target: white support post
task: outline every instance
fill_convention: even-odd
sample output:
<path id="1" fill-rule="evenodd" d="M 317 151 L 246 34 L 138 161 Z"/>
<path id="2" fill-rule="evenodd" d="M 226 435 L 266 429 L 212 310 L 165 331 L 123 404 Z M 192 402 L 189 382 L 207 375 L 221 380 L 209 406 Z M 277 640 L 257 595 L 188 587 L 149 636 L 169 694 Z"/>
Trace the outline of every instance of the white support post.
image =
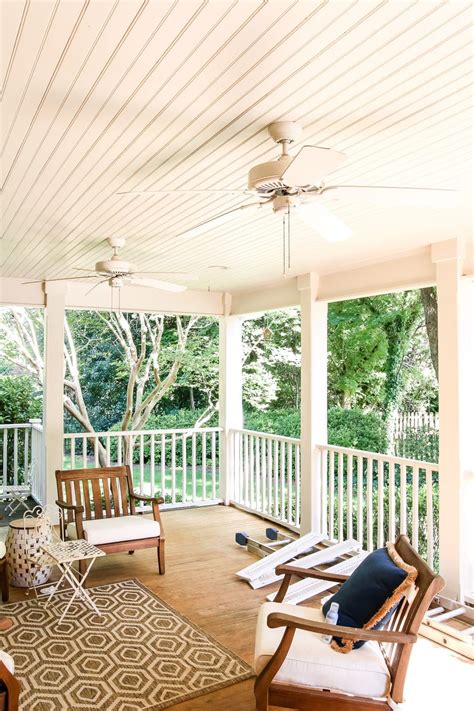
<path id="1" fill-rule="evenodd" d="M 470 283 L 461 277 L 461 261 L 455 239 L 432 245 L 432 259 L 436 267 L 436 282 L 438 294 L 438 346 L 439 368 L 439 467 L 440 471 L 439 490 L 440 528 L 439 533 L 440 571 L 447 583 L 442 595 L 453 600 L 463 601 L 463 570 L 466 566 L 465 551 L 466 543 L 463 528 L 463 493 L 465 485 L 465 476 L 472 461 L 472 404 L 474 396 L 472 369 L 474 360 L 473 343 L 474 315 L 469 297 Z"/>
<path id="2" fill-rule="evenodd" d="M 301 533 L 327 533 L 321 530 L 322 523 L 321 500 L 322 483 L 321 458 L 316 456 L 315 444 L 327 444 L 327 302 L 317 302 L 318 278 L 316 274 L 310 273 L 298 278 L 298 288 L 300 295 L 301 319 Z"/>
<path id="3" fill-rule="evenodd" d="M 64 370 L 64 328 L 66 288 L 62 283 L 54 283 L 46 282 L 45 286 L 46 302 L 45 351 L 44 390 L 44 431 L 45 467 L 44 471 L 46 488 L 45 503 L 54 507 L 57 496 L 56 491 L 55 471 L 62 468 L 63 458 L 64 420 L 63 408 Z"/>
<path id="4" fill-rule="evenodd" d="M 219 424 L 223 430 L 221 434 L 220 459 L 220 492 L 225 504 L 229 504 L 233 497 L 234 467 L 236 459 L 232 450 L 232 439 L 229 433 L 230 429 L 242 429 L 243 425 L 242 394 L 242 319 L 237 316 L 230 316 L 231 300 L 230 294 L 224 294 L 224 316 L 220 317 L 219 332 L 219 355 L 220 371 L 219 394 Z"/>

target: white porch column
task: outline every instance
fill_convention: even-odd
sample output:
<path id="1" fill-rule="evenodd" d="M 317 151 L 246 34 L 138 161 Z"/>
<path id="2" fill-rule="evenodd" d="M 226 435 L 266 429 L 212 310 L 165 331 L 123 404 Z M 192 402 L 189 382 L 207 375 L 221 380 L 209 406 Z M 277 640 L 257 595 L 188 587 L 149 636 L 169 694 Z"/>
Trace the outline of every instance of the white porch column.
<path id="1" fill-rule="evenodd" d="M 242 393 L 242 319 L 237 316 L 230 316 L 231 300 L 230 294 L 224 294 L 225 315 L 220 317 L 219 328 L 219 358 L 220 370 L 219 393 L 219 424 L 223 431 L 221 435 L 220 458 L 220 492 L 225 504 L 228 505 L 233 496 L 234 467 L 234 455 L 232 447 L 232 440 L 228 430 L 243 428 Z"/>
<path id="2" fill-rule="evenodd" d="M 438 334 L 440 435 L 439 455 L 440 480 L 439 484 L 440 532 L 440 571 L 447 583 L 442 595 L 455 600 L 463 600 L 463 570 L 467 564 L 465 535 L 467 531 L 463 530 L 463 496 L 466 485 L 466 475 L 473 463 L 473 446 L 472 407 L 474 391 L 472 371 L 474 359 L 473 337 L 474 319 L 468 281 L 461 277 L 461 264 L 456 239 L 432 245 L 432 259 L 436 267 L 436 282 L 438 293 Z"/>
<path id="3" fill-rule="evenodd" d="M 313 273 L 298 277 L 298 288 L 300 295 L 301 319 L 301 534 L 320 531 L 322 519 L 321 504 L 321 479 L 322 473 L 319 466 L 319 460 L 315 455 L 315 445 L 327 443 L 327 302 L 317 302 L 318 276 Z"/>
<path id="4" fill-rule="evenodd" d="M 63 453 L 64 417 L 63 411 L 64 365 L 64 326 L 66 287 L 61 283 L 46 282 L 45 286 L 46 302 L 45 353 L 44 391 L 44 428 L 43 437 L 45 453 L 45 465 L 44 472 L 46 488 L 45 502 L 49 505 L 53 505 L 57 497 L 56 493 L 55 470 L 62 468 Z"/>

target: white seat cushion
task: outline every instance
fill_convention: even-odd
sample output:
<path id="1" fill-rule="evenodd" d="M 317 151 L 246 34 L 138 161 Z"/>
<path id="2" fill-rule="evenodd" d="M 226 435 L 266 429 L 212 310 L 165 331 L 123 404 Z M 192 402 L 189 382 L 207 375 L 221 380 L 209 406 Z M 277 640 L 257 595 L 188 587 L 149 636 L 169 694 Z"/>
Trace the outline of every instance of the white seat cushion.
<path id="1" fill-rule="evenodd" d="M 126 541 L 130 541 L 160 536 L 160 526 L 159 522 L 140 516 L 131 515 L 118 517 L 89 520 L 83 522 L 84 538 L 91 544 L 96 545 Z M 76 527 L 74 523 L 69 523 L 67 527 L 67 532 L 69 539 L 77 539 Z"/>
<path id="2" fill-rule="evenodd" d="M 4 663 L 5 666 L 11 674 L 14 674 L 14 661 L 10 654 L 0 650 L 0 661 Z"/>
<path id="3" fill-rule="evenodd" d="M 346 654 L 338 653 L 322 641 L 320 635 L 310 632 L 297 630 L 287 656 L 274 681 L 312 688 L 325 689 L 355 695 L 360 695 L 379 698 L 386 697 L 390 689 L 390 677 L 378 644 L 373 642 L 368 642 L 363 646 Z M 263 603 L 258 614 L 255 653 L 255 667 L 258 675 L 268 662 L 280 643 L 285 628 L 270 629 L 267 625 L 267 618 L 270 613 L 278 612 L 320 622 L 324 621 L 323 610 L 277 603 Z"/>
<path id="4" fill-rule="evenodd" d="M 3 541 L 0 541 L 0 558 L 1 558 L 5 557 L 6 551 L 6 549 L 5 545 Z"/>

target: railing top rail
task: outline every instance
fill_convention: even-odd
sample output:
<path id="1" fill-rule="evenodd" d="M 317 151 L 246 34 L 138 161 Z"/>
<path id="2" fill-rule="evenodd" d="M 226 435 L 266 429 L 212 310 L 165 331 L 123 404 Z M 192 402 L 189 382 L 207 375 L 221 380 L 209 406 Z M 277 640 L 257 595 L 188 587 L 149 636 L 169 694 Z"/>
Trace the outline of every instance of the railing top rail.
<path id="1" fill-rule="evenodd" d="M 129 436 L 150 435 L 173 434 L 189 435 L 203 433 L 221 432 L 223 428 L 217 427 L 213 427 L 211 428 L 191 428 L 169 429 L 137 430 L 128 430 L 124 431 L 118 430 L 114 430 L 103 432 L 91 432 L 69 433 L 64 433 L 64 439 L 77 439 L 85 437 L 90 438 L 120 436 L 125 437 Z"/>
<path id="2" fill-rule="evenodd" d="M 4 424 L 0 423 L 0 429 L 31 429 L 32 426 L 31 423 L 8 424 Z"/>
<path id="3" fill-rule="evenodd" d="M 293 444 L 300 444 L 302 440 L 298 438 L 294 438 L 267 433 L 245 429 L 230 429 L 230 432 L 255 436 L 263 438 L 286 442 Z"/>
<path id="4" fill-rule="evenodd" d="M 316 447 L 320 449 L 356 456 L 360 456 L 372 459 L 382 459 L 387 462 L 397 464 L 409 466 L 415 466 L 419 468 L 439 471 L 439 464 L 413 459 L 406 458 L 385 454 L 362 450 L 355 449 L 333 445 L 325 444 L 317 444 Z"/>

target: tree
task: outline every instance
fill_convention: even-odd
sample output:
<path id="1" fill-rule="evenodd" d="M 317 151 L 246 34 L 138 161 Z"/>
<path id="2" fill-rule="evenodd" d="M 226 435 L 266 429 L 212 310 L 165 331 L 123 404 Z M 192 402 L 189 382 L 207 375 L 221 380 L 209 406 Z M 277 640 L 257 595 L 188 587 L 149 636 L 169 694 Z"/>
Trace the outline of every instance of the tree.
<path id="1" fill-rule="evenodd" d="M 286 309 L 267 313 L 263 316 L 245 321 L 243 331 L 243 400 L 250 408 L 258 410 L 286 407 L 292 409 L 299 408 L 300 396 L 301 334 L 299 309 Z"/>
<path id="2" fill-rule="evenodd" d="M 346 409 L 356 407 L 380 409 L 382 405 L 385 376 L 384 369 L 387 353 L 387 343 L 384 331 L 379 319 L 375 319 L 366 298 L 330 303 L 328 311 L 328 367 L 329 403 Z"/>
<path id="3" fill-rule="evenodd" d="M 98 341 L 104 342 L 104 332 L 110 332 L 114 337 L 108 339 L 114 354 L 117 375 L 125 390 L 125 397 L 120 416 L 120 429 L 125 430 L 142 429 L 156 406 L 170 391 L 175 384 L 183 361 L 189 334 L 198 321 L 196 317 L 174 317 L 159 315 L 112 313 L 105 315 L 96 313 L 92 317 L 90 312 L 72 312 L 65 320 L 64 363 L 64 406 L 66 411 L 87 433 L 94 434 L 96 430 L 93 425 L 82 386 L 83 364 L 94 352 Z M 4 310 L 0 325 L 3 333 L 3 355 L 18 368 L 29 373 L 41 388 L 44 381 L 44 363 L 42 355 L 42 342 L 44 327 L 43 311 L 18 308 Z M 100 441 L 91 438 L 98 450 L 100 464 L 106 463 L 105 451 Z M 73 331 L 89 334 L 82 347 L 77 347 Z M 117 356 L 121 351 L 121 362 Z"/>
<path id="4" fill-rule="evenodd" d="M 3 311 L 0 329 L 2 336 L 2 350 L 4 357 L 21 370 L 30 374 L 39 387 L 43 388 L 44 380 L 43 338 L 44 330 L 44 312 L 39 309 L 28 309 L 15 307 Z M 63 376 L 64 384 L 64 406 L 66 410 L 82 427 L 87 432 L 95 431 L 90 421 L 82 390 L 75 345 L 67 319 L 65 319 L 64 364 Z"/>
<path id="5" fill-rule="evenodd" d="M 436 375 L 436 379 L 439 380 L 438 369 L 438 311 L 437 292 L 435 287 L 428 287 L 420 289 L 420 294 L 423 307 L 426 330 L 429 343 L 431 359 L 434 371 Z"/>

